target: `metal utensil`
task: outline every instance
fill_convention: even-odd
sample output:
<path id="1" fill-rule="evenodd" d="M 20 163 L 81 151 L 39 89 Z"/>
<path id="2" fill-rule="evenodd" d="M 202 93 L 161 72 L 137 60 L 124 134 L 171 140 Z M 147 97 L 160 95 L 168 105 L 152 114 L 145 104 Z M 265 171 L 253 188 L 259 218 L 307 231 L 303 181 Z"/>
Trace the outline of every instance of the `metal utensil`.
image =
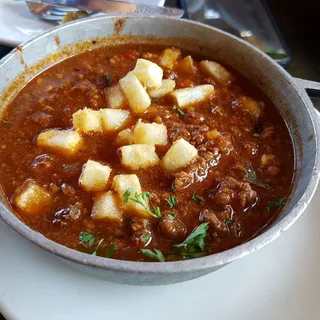
<path id="1" fill-rule="evenodd" d="M 34 0 L 26 1 L 32 13 L 45 20 L 61 20 L 66 13 L 64 9 L 74 8 L 85 11 L 89 11 L 89 16 L 93 13 L 102 12 L 111 14 L 118 13 L 126 13 L 155 16 L 156 15 L 164 15 L 174 17 L 183 17 L 184 11 L 179 9 L 173 8 L 131 3 L 121 1 L 105 0 Z M 59 10 L 60 6 L 64 10 Z"/>

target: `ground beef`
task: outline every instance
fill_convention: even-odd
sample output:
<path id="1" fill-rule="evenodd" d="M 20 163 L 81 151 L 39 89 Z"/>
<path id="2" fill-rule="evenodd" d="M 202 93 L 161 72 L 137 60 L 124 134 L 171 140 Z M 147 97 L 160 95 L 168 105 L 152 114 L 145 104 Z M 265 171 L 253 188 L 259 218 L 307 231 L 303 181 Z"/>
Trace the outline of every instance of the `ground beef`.
<path id="1" fill-rule="evenodd" d="M 187 230 L 185 224 L 180 220 L 178 218 L 167 215 L 164 215 L 162 219 L 160 220 L 159 224 L 159 228 L 163 234 L 167 237 L 171 239 L 178 240 L 182 240 L 185 238 Z"/>
<path id="2" fill-rule="evenodd" d="M 39 124 L 42 128 L 46 128 L 49 127 L 52 122 L 53 116 L 46 113 L 42 111 L 36 111 L 31 117 L 31 118 L 35 123 Z"/>
<path id="3" fill-rule="evenodd" d="M 141 241 L 141 238 L 147 234 L 152 234 L 152 233 L 150 221 L 151 220 L 139 218 L 134 218 L 136 219 L 131 220 L 130 226 L 133 233 L 132 238 L 134 241 L 139 242 Z"/>
<path id="4" fill-rule="evenodd" d="M 208 222 L 211 229 L 212 229 L 219 232 L 226 233 L 229 231 L 228 225 L 225 222 L 223 215 L 220 215 L 218 219 L 218 214 L 214 211 L 213 210 L 205 209 L 201 214 L 201 220 L 204 222 Z"/>
<path id="5" fill-rule="evenodd" d="M 217 190 L 213 198 L 215 204 L 222 208 L 222 209 L 231 204 L 232 200 L 238 200 L 240 205 L 242 208 L 250 206 L 256 203 L 258 199 L 257 192 L 252 189 L 249 183 L 245 182 L 241 182 L 231 177 L 225 177 L 218 185 Z"/>

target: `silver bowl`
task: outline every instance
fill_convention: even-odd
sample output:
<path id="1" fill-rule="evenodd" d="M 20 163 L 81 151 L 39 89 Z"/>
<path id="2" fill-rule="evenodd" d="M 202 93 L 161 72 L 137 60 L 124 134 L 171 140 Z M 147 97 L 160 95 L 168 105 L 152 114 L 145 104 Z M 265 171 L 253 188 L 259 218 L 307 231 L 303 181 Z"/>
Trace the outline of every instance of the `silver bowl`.
<path id="1" fill-rule="evenodd" d="M 319 127 L 315 123 L 316 119 L 312 104 L 305 91 L 306 88 L 320 89 L 320 84 L 292 78 L 288 73 L 262 52 L 249 44 L 224 32 L 208 26 L 186 20 L 163 17 L 131 16 L 113 17 L 106 16 L 97 18 L 80 20 L 55 28 L 20 46 L 0 61 L 0 80 L 1 112 L 28 80 L 32 78 L 38 73 L 53 64 L 72 55 L 104 45 L 115 45 L 128 42 L 153 43 L 177 46 L 207 55 L 230 66 L 244 75 L 264 92 L 273 102 L 286 122 L 292 137 L 295 153 L 295 175 L 291 194 L 282 212 L 272 224 L 257 237 L 232 249 L 198 259 L 165 263 L 124 261 L 92 256 L 68 248 L 54 242 L 28 227 L 14 215 L 10 206 L 2 195 L 0 203 L 0 216 L 4 221 L 27 239 L 79 270 L 95 277 L 114 282 L 130 284 L 151 285 L 176 283 L 196 278 L 212 272 L 262 247 L 276 238 L 293 224 L 309 204 L 319 180 Z"/>

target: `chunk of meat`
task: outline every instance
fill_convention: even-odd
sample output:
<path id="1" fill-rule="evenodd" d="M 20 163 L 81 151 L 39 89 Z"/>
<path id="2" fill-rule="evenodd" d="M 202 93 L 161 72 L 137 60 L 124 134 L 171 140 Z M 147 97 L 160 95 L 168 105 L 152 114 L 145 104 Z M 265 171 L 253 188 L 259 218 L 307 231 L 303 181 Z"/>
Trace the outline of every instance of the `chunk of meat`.
<path id="1" fill-rule="evenodd" d="M 178 240 L 182 239 L 181 240 L 185 237 L 187 230 L 186 226 L 185 225 L 182 221 L 175 217 L 169 216 L 171 215 L 166 214 L 160 221 L 158 226 L 162 233 L 166 236 L 171 239 Z"/>
<path id="2" fill-rule="evenodd" d="M 217 215 L 213 210 L 205 209 L 201 214 L 201 220 L 204 222 L 208 222 L 210 227 L 211 228 L 216 231 L 223 233 L 226 233 L 230 230 L 225 222 L 225 220 L 221 215 L 219 219 Z"/>
<path id="3" fill-rule="evenodd" d="M 65 225 L 67 224 L 67 220 L 79 220 L 81 216 L 85 214 L 87 210 L 86 210 L 81 202 L 77 202 L 73 205 L 71 205 L 67 208 L 62 209 L 55 213 L 53 220 L 52 218 L 52 223 L 56 225 Z"/>
<path id="4" fill-rule="evenodd" d="M 251 206 L 255 204 L 258 200 L 258 196 L 257 192 L 252 189 L 249 183 L 245 182 L 241 182 L 231 177 L 225 177 L 220 183 L 217 188 L 217 191 L 213 199 L 214 199 L 215 204 L 222 208 L 224 208 L 232 203 L 232 201 L 237 200 L 242 208 Z"/>
<path id="5" fill-rule="evenodd" d="M 140 242 L 142 237 L 146 235 L 147 234 L 152 234 L 152 231 L 150 222 L 148 219 L 144 219 L 136 218 L 132 220 L 130 226 L 133 233 L 132 239 L 137 242 Z"/>
<path id="6" fill-rule="evenodd" d="M 54 169 L 56 165 L 56 159 L 52 156 L 48 154 L 41 154 L 37 156 L 32 163 L 31 166 L 32 171 L 38 174 L 42 174 L 47 173 L 54 170 Z"/>

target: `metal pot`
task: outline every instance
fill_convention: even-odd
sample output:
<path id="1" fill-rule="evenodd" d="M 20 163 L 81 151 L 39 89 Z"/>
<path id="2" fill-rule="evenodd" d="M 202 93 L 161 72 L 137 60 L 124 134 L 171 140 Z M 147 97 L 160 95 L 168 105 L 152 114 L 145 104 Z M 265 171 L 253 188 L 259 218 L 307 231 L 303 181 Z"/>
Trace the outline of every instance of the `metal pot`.
<path id="1" fill-rule="evenodd" d="M 103 45 L 115 45 L 128 42 L 159 43 L 178 46 L 207 55 L 230 66 L 244 75 L 264 92 L 273 102 L 285 120 L 291 133 L 295 151 L 295 174 L 292 193 L 279 217 L 260 235 L 248 242 L 229 250 L 216 254 L 192 260 L 160 263 L 154 262 L 133 262 L 116 260 L 92 256 L 67 248 L 52 241 L 26 226 L 12 212 L 10 207 L 3 197 L 0 204 L 0 217 L 19 233 L 32 242 L 61 259 L 75 268 L 95 277 L 120 283 L 146 285 L 167 284 L 190 280 L 212 272 L 262 247 L 279 236 L 284 231 L 300 216 L 312 198 L 319 179 L 319 129 L 315 123 L 315 113 L 311 102 L 305 91 L 306 87 L 320 90 L 320 84 L 292 78 L 289 74 L 263 53 L 244 41 L 211 27 L 186 20 L 163 17 L 128 16 L 126 17 L 102 17 L 77 21 L 51 30 L 17 48 L 0 62 L 0 94 L 2 102 L 1 109 L 5 107 L 24 84 L 38 73 L 54 63 L 77 53 Z"/>

